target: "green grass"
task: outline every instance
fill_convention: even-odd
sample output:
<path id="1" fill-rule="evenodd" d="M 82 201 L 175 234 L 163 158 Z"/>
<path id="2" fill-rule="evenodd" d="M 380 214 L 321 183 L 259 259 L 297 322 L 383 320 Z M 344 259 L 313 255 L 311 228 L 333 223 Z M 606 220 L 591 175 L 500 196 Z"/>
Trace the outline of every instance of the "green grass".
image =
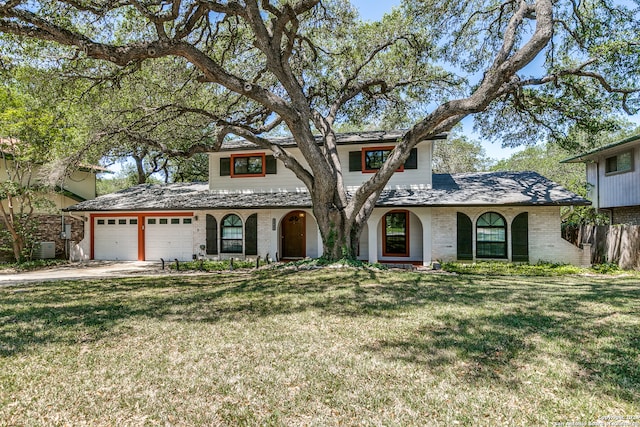
<path id="1" fill-rule="evenodd" d="M 543 262 L 536 264 L 523 264 L 504 262 L 481 261 L 471 263 L 451 262 L 443 263 L 441 268 L 445 271 L 460 274 L 503 276 L 507 275 L 528 276 L 555 276 L 600 274 L 619 275 L 634 275 L 640 277 L 640 273 L 636 271 L 630 271 L 622 270 L 615 264 L 603 264 L 595 265 L 589 269 L 568 264 L 560 264 Z"/>
<path id="2" fill-rule="evenodd" d="M 0 288 L 0 425 L 431 425 L 547 425 L 558 422 L 594 423 L 602 417 L 639 415 L 640 407 L 640 282 L 635 276 L 492 277 L 330 268 L 300 272 L 285 269 L 213 274 L 49 283 Z"/>

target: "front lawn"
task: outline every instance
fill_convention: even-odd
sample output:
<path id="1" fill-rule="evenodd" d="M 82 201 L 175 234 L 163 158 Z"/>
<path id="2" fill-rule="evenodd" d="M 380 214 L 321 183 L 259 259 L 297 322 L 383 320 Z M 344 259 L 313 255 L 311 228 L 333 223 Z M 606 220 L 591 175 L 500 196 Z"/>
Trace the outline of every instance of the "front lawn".
<path id="1" fill-rule="evenodd" d="M 637 276 L 496 277 L 329 268 L 311 271 L 273 270 L 212 274 L 51 283 L 0 288 L 0 425 L 474 425 L 548 425 L 556 423 L 595 423 L 608 417 L 632 419 L 640 413 L 640 284 Z"/>

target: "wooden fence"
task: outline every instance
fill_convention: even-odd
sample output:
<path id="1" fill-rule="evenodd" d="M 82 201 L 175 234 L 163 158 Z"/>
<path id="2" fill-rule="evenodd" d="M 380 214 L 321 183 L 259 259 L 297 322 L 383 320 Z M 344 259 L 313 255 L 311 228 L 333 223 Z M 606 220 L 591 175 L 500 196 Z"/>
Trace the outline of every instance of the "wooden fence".
<path id="1" fill-rule="evenodd" d="M 580 226 L 566 226 L 563 230 L 563 238 L 577 246 L 583 243 L 591 243 L 591 261 L 593 264 L 610 263 L 616 263 L 620 268 L 627 269 L 635 269 L 640 270 L 640 226 L 634 225 L 594 226 L 590 225 L 584 225 Z"/>

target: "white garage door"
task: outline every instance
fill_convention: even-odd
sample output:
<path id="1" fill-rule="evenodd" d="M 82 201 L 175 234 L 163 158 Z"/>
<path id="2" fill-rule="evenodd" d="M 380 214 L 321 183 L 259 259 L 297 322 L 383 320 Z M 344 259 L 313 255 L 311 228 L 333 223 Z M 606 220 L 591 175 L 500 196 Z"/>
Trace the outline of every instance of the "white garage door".
<path id="1" fill-rule="evenodd" d="M 119 217 L 117 218 L 96 218 L 94 225 L 94 259 L 101 260 L 138 260 L 138 227 L 137 218 L 129 218 Z"/>
<path id="2" fill-rule="evenodd" d="M 194 252 L 193 243 L 193 219 L 190 217 L 147 217 L 145 227 L 145 256 L 146 260 L 172 260 L 177 259 L 181 261 L 186 261 L 191 260 Z"/>

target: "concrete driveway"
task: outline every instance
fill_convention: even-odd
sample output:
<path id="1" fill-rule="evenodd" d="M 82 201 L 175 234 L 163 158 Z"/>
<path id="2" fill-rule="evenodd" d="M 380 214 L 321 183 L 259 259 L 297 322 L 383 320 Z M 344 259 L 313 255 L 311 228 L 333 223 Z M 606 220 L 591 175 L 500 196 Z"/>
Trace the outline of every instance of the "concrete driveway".
<path id="1" fill-rule="evenodd" d="M 105 278 L 123 277 L 127 277 L 143 275 L 150 275 L 167 274 L 169 270 L 162 270 L 160 262 L 134 261 L 127 262 L 121 261 L 90 261 L 81 263 L 74 263 L 42 270 L 14 273 L 0 273 L 0 286 L 7 286 L 26 283 L 51 281 L 56 280 L 71 280 Z"/>

